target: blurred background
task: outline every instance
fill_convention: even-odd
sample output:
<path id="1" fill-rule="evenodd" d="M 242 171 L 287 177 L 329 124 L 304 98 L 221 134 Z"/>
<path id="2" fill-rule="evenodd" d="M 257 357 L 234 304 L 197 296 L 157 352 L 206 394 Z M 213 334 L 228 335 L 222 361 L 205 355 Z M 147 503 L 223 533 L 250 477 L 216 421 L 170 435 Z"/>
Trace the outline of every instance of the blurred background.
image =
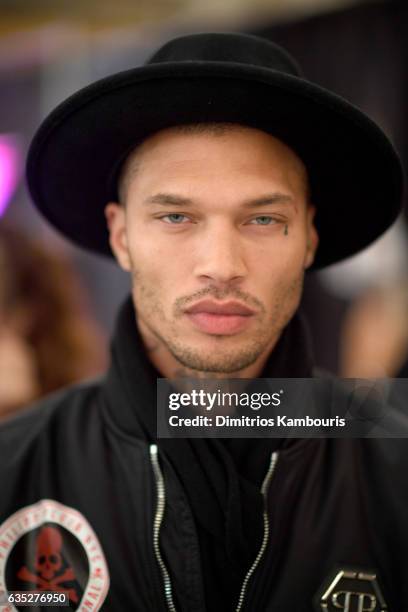
<path id="1" fill-rule="evenodd" d="M 159 44 L 176 35 L 195 32 L 233 30 L 259 34 L 283 45 L 297 58 L 307 77 L 347 98 L 367 112 L 394 141 L 406 168 L 408 153 L 408 3 L 404 0 L 146 0 L 89 0 L 77 4 L 66 0 L 0 0 L 0 413 L 6 414 L 28 401 L 72 381 L 98 374 L 106 367 L 109 339 L 118 306 L 129 290 L 128 278 L 111 262 L 71 246 L 42 220 L 30 203 L 24 180 L 24 161 L 29 143 L 41 120 L 60 102 L 79 88 L 99 78 L 141 64 Z M 396 226 L 362 254 L 323 272 L 307 275 L 303 307 L 311 325 L 317 365 L 335 373 L 350 377 L 408 376 L 408 325 L 407 206 Z"/>

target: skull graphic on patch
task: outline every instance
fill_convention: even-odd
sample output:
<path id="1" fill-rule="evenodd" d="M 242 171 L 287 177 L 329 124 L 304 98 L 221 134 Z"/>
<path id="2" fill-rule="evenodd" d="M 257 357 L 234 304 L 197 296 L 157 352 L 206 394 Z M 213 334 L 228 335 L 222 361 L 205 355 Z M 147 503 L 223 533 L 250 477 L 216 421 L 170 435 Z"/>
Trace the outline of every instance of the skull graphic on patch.
<path id="1" fill-rule="evenodd" d="M 95 611 L 99 610 L 106 596 L 109 585 L 109 575 L 104 555 L 96 536 L 86 519 L 77 511 L 52 500 L 41 501 L 16 512 L 0 526 L 0 593 L 14 591 L 42 591 L 46 593 L 66 593 L 69 599 L 66 609 L 78 610 L 85 606 L 87 610 Z M 17 603 L 5 605 L 4 612 L 20 610 Z M 43 603 L 41 610 L 48 609 Z"/>

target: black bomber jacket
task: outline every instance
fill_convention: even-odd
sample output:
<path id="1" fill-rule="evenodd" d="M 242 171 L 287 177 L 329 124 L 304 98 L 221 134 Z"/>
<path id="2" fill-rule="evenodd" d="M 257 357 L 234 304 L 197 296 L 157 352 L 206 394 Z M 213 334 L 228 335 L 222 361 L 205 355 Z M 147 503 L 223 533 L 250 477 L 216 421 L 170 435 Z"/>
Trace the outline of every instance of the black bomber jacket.
<path id="1" fill-rule="evenodd" d="M 0 591 L 69 592 L 70 609 L 76 610 L 205 612 L 205 606 L 199 548 L 193 516 L 182 489 L 166 458 L 157 452 L 157 446 L 128 430 L 114 406 L 106 401 L 103 380 L 63 390 L 0 427 Z M 376 611 L 408 611 L 407 551 L 408 545 L 406 456 L 408 447 L 405 440 L 307 439 L 287 441 L 273 459 L 267 478 L 266 498 L 267 520 L 262 548 L 235 609 L 277 612 L 307 612 L 314 610 Z M 5 610 L 20 609 L 9 605 Z"/>

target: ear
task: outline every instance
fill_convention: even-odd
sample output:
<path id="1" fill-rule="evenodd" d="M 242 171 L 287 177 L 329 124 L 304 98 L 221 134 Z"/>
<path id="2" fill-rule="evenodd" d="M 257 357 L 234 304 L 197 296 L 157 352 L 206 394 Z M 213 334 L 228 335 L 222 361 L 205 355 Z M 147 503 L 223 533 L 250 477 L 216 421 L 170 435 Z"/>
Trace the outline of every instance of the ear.
<path id="1" fill-rule="evenodd" d="M 131 261 L 129 253 L 127 236 L 126 231 L 126 211 L 123 205 L 113 202 L 109 202 L 105 208 L 105 215 L 109 232 L 109 243 L 117 261 L 123 270 L 130 271 L 131 269 Z"/>
<path id="2" fill-rule="evenodd" d="M 315 256 L 316 251 L 319 243 L 319 237 L 316 228 L 314 224 L 314 219 L 316 211 L 316 207 L 309 205 L 306 212 L 307 216 L 306 222 L 307 224 L 307 245 L 304 264 L 304 270 L 308 269 L 313 263 Z"/>

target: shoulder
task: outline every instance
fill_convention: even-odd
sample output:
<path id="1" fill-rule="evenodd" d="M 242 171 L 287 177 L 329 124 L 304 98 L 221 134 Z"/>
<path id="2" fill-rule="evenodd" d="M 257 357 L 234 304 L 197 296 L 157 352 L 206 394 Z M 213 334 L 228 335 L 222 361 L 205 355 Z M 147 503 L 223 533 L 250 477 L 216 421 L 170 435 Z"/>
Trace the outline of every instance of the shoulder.
<path id="1" fill-rule="evenodd" d="M 93 420 L 99 419 L 99 412 L 97 408 L 97 399 L 100 393 L 101 381 L 98 379 L 70 386 L 51 394 L 18 412 L 14 417 L 8 419 L 0 424 L 0 464 L 4 465 L 12 463 L 35 445 L 40 443 L 69 437 Z"/>

